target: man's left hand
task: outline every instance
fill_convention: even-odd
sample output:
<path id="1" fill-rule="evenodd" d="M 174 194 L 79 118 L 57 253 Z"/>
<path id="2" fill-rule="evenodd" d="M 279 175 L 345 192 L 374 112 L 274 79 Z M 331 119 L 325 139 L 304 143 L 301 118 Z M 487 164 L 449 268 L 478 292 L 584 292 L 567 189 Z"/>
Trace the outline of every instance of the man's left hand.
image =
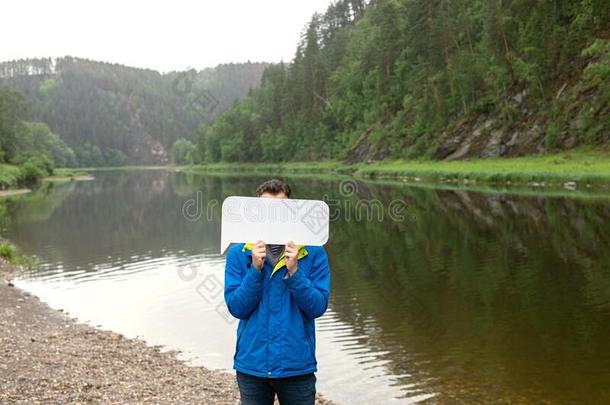
<path id="1" fill-rule="evenodd" d="M 297 271 L 298 261 L 298 246 L 292 241 L 288 241 L 285 246 L 285 258 L 288 275 L 291 276 Z"/>

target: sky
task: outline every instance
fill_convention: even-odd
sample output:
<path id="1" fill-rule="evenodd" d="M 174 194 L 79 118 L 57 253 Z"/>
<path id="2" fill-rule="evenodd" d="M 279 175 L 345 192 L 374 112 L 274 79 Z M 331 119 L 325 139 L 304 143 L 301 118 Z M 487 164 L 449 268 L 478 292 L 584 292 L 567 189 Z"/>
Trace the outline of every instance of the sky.
<path id="1" fill-rule="evenodd" d="M 231 62 L 270 62 L 289 61 L 293 58 L 300 35 L 315 11 L 324 12 L 332 0 L 174 0 L 170 1 L 100 0 L 20 0 L 4 1 L 0 8 L 3 17 L 0 26 L 0 61 L 37 57 L 73 56 L 158 70 L 162 72 L 192 68 L 201 69 Z"/>

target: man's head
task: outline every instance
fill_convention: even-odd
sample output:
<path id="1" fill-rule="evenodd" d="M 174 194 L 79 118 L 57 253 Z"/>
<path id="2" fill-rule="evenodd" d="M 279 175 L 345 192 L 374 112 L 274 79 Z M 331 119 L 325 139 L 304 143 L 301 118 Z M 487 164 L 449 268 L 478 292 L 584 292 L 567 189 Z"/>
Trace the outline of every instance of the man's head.
<path id="1" fill-rule="evenodd" d="M 257 189 L 257 196 L 265 198 L 274 198 L 285 199 L 290 197 L 291 191 L 290 186 L 282 180 L 273 179 L 267 181 L 260 185 Z"/>

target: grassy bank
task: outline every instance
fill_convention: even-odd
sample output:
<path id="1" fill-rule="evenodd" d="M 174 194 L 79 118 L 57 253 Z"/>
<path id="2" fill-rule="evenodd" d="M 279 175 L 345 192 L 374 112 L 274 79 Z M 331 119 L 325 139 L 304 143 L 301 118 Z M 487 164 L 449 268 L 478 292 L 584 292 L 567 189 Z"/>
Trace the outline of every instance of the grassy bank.
<path id="1" fill-rule="evenodd" d="M 357 166 L 346 165 L 339 162 L 327 161 L 323 162 L 306 162 L 284 163 L 216 163 L 190 166 L 180 168 L 181 171 L 192 173 L 248 173 L 271 174 L 275 173 L 280 174 L 326 174 L 330 172 L 340 172 L 353 173 L 357 168 Z"/>
<path id="2" fill-rule="evenodd" d="M 1 258 L 14 265 L 26 267 L 32 267 L 36 262 L 34 257 L 23 254 L 21 251 L 8 241 L 0 239 L 0 258 Z"/>
<path id="3" fill-rule="evenodd" d="M 46 171 L 33 171 L 31 167 L 27 167 L 19 165 L 5 164 L 0 164 L 0 190 L 8 190 L 22 188 L 44 179 L 51 181 L 69 181 L 76 180 L 87 177 L 88 173 L 81 169 L 55 169 L 49 177 Z"/>
<path id="4" fill-rule="evenodd" d="M 395 178 L 416 181 L 449 182 L 476 182 L 494 184 L 514 184 L 555 185 L 560 186 L 571 182 L 598 187 L 610 187 L 610 150 L 597 151 L 590 149 L 580 149 L 568 152 L 515 158 L 482 159 L 465 161 L 394 161 L 347 165 L 339 162 L 285 163 L 272 164 L 264 163 L 257 164 L 249 163 L 234 164 L 224 163 L 201 165 L 183 168 L 184 171 L 194 173 L 217 172 L 241 172 L 267 174 L 317 173 L 334 172 L 368 178 Z"/>
<path id="5" fill-rule="evenodd" d="M 563 184 L 567 182 L 575 182 L 580 184 L 601 185 L 610 185 L 610 151 L 602 151 L 584 150 L 580 150 L 555 154 L 541 155 L 507 159 L 503 158 L 445 162 L 421 161 L 402 161 L 382 163 L 377 163 L 360 167 L 355 174 L 367 177 L 379 177 L 383 178 L 404 177 L 416 177 L 428 180 L 449 181 L 476 181 L 486 183 L 534 183 Z"/>
<path id="6" fill-rule="evenodd" d="M 79 169 L 86 172 L 95 171 L 131 171 L 154 170 L 171 170 L 175 166 L 169 166 L 147 165 L 126 165 L 124 166 L 115 166 L 93 167 Z"/>
<path id="7" fill-rule="evenodd" d="M 63 168 L 54 170 L 53 175 L 44 178 L 43 181 L 60 182 L 78 181 L 87 180 L 92 180 L 93 178 L 87 171 L 74 169 L 67 169 Z"/>

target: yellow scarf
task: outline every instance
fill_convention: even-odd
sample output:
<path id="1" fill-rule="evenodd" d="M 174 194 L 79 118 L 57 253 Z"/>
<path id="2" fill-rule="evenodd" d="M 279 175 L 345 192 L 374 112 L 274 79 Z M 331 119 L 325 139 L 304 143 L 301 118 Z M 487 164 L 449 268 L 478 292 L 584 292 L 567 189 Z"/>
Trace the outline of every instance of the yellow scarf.
<path id="1" fill-rule="evenodd" d="M 279 270 L 286 265 L 285 254 L 285 250 L 281 255 L 271 274 L 272 278 L 275 272 Z M 304 245 L 298 245 L 298 251 L 297 260 L 299 260 L 307 255 L 308 253 Z M 241 251 L 245 252 L 247 250 L 252 250 L 254 243 L 246 243 Z"/>

